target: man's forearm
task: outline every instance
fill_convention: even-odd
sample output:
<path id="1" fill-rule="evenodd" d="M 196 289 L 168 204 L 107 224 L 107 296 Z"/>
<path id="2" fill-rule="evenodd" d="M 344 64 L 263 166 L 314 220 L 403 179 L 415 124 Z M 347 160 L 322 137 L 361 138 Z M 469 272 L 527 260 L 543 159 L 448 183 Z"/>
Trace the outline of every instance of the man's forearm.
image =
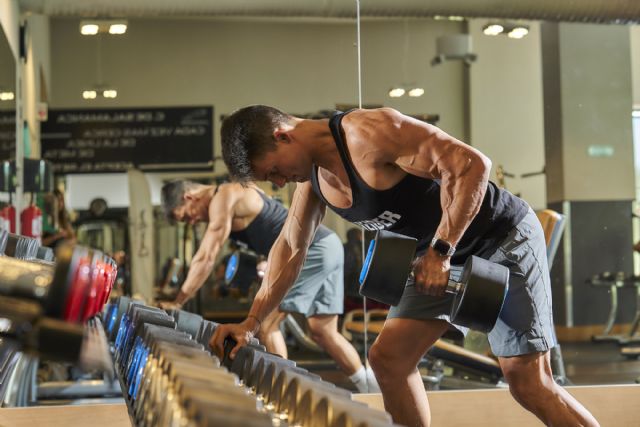
<path id="1" fill-rule="evenodd" d="M 307 251 L 298 253 L 285 261 L 268 267 L 262 285 L 256 295 L 247 319 L 253 318 L 254 323 L 253 327 L 255 333 L 262 322 L 271 312 L 277 308 L 297 278 L 302 268 Z"/>
<path id="2" fill-rule="evenodd" d="M 445 240 L 455 246 L 460 240 L 464 233 L 479 211 L 483 202 L 487 187 L 489 171 L 484 163 L 478 160 L 479 164 L 473 165 L 459 176 L 444 177 L 441 183 L 441 198 L 443 214 L 438 228 L 435 233 L 437 237 Z"/>
<path id="3" fill-rule="evenodd" d="M 190 265 L 188 275 L 180 289 L 175 301 L 181 305 L 193 297 L 202 286 L 211 273 L 213 269 L 215 261 L 208 261 L 203 259 L 201 260 L 196 260 Z"/>

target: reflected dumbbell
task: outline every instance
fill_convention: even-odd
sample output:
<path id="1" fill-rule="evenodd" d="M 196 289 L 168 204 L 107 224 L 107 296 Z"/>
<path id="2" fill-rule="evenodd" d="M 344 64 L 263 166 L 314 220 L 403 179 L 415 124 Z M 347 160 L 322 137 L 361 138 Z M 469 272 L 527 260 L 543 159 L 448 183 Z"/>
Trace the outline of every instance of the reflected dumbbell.
<path id="1" fill-rule="evenodd" d="M 238 288 L 245 294 L 253 282 L 257 280 L 257 263 L 258 259 L 257 255 L 244 249 L 240 249 L 235 251 L 230 255 L 226 265 L 224 279 L 227 286 Z"/>

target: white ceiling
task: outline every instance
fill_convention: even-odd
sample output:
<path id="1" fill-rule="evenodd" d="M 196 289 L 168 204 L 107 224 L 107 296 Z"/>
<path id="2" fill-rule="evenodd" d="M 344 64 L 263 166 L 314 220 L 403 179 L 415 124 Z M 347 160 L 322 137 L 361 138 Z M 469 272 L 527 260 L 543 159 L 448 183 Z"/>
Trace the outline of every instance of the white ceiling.
<path id="1" fill-rule="evenodd" d="M 354 18 L 356 0 L 18 0 L 23 10 L 58 17 L 246 17 L 301 17 L 324 18 Z M 608 22 L 640 22 L 640 0 L 360 0 L 362 17 L 431 17 L 435 15 L 456 15 L 468 17 L 488 17 L 522 19 L 541 19 L 561 21 Z"/>

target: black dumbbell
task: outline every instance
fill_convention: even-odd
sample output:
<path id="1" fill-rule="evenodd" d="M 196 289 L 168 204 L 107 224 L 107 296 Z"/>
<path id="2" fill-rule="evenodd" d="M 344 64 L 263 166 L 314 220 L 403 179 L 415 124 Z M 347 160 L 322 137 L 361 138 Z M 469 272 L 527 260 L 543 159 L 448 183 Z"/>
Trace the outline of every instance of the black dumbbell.
<path id="1" fill-rule="evenodd" d="M 460 281 L 449 281 L 446 292 L 454 295 L 450 316 L 452 323 L 488 333 L 494 326 L 501 311 L 508 289 L 509 271 L 507 267 L 488 261 L 476 256 L 470 256 L 462 268 Z M 415 255 L 417 239 L 382 230 L 377 232 L 369 247 L 360 277 L 360 291 L 361 295 L 389 305 L 397 305 L 404 291 L 405 285 L 412 272 L 412 263 Z"/>
<path id="2" fill-rule="evenodd" d="M 200 315 L 183 310 L 169 310 L 168 313 L 169 315 L 173 316 L 176 322 L 176 329 L 183 331 L 189 334 L 192 338 L 197 339 L 200 328 L 203 322 L 203 319 Z"/>

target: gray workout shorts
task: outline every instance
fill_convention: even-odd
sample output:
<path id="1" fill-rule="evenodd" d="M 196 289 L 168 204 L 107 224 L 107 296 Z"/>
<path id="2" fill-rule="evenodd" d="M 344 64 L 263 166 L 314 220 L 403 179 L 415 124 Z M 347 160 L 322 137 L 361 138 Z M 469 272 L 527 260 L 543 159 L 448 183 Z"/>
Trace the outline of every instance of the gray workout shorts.
<path id="1" fill-rule="evenodd" d="M 488 335 L 492 351 L 496 356 L 507 357 L 549 350 L 557 344 L 553 323 L 550 279 L 546 254 L 546 244 L 542 228 L 534 212 L 530 208 L 528 213 L 518 225 L 513 228 L 488 259 L 508 267 L 510 271 L 509 288 L 501 314 L 495 326 Z M 418 293 L 412 280 L 406 286 L 403 296 L 398 306 L 391 308 L 388 318 L 406 318 L 422 320 L 433 319 L 448 320 L 453 296 L 434 297 Z M 455 325 L 451 326 L 466 335 L 468 329 Z M 451 278 L 456 279 L 460 272 L 452 269 Z"/>
<path id="2" fill-rule="evenodd" d="M 280 306 L 280 310 L 286 312 L 294 312 L 303 314 L 307 317 L 319 315 L 342 314 L 343 308 L 344 286 L 343 282 L 344 256 L 342 242 L 334 232 L 310 245 L 304 265 L 296 282 L 286 295 Z"/>

